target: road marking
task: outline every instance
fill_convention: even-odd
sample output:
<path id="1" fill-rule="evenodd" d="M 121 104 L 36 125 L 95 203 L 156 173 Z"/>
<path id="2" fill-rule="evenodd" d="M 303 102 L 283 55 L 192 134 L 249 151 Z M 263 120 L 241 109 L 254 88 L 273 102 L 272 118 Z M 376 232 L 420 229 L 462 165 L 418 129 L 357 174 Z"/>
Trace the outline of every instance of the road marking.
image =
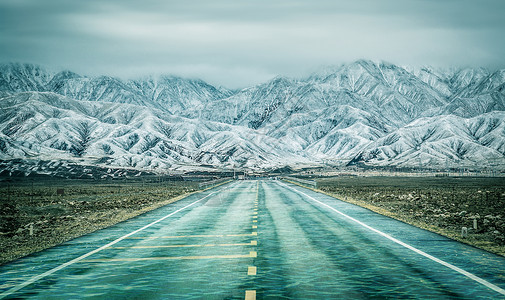
<path id="1" fill-rule="evenodd" d="M 249 253 L 250 257 L 257 257 L 257 252 L 255 251 L 250 251 L 250 255 Z"/>
<path id="2" fill-rule="evenodd" d="M 190 207 L 203 200 L 220 191 L 220 190 L 213 192 L 202 198 L 193 202 L 188 205 L 181 208 L 161 218 L 119 238 L 105 245 L 69 261 L 43 273 L 35 276 L 24 282 L 6 291 L 0 295 L 0 300 L 37 281 L 50 275 L 62 269 L 80 261 L 111 246 L 127 238 L 152 226 L 168 218 L 173 215 Z"/>
<path id="3" fill-rule="evenodd" d="M 248 254 L 244 255 L 245 254 L 231 255 L 223 255 L 201 256 L 188 256 L 166 257 L 151 257 L 129 258 L 120 258 L 100 259 L 96 259 L 82 260 L 81 263 L 85 263 L 116 262 L 133 262 L 142 261 L 165 260 L 189 260 L 212 259 L 226 259 L 249 258 L 257 256 L 256 252 L 252 251 Z"/>
<path id="4" fill-rule="evenodd" d="M 255 203 L 257 206 L 259 195 L 259 182 L 258 180 L 256 187 L 256 194 Z"/>
<path id="5" fill-rule="evenodd" d="M 256 298 L 256 291 L 254 290 L 247 290 L 245 293 L 245 300 L 255 300 Z"/>
<path id="6" fill-rule="evenodd" d="M 191 245 L 164 245 L 144 246 L 114 247 L 110 247 L 107 249 L 144 249 L 165 248 L 174 248 L 195 247 L 221 247 L 238 246 L 242 246 L 257 245 L 257 241 L 252 241 L 249 243 L 244 243 L 222 244 L 209 244 L 197 245 L 199 244 Z"/>
<path id="7" fill-rule="evenodd" d="M 258 214 L 257 210 L 259 193 L 259 182 L 258 180 L 256 187 L 256 196 L 253 215 L 253 223 L 257 223 Z M 254 290 L 246 290 L 245 295 L 245 300 L 255 300 L 256 298 L 256 291 Z M 257 268 L 254 266 L 249 266 L 248 269 L 248 275 L 256 275 L 257 273 Z M 252 257 L 257 257 L 257 252 L 251 250 L 250 254 L 254 256 Z M 252 227 L 253 229 L 257 229 L 257 225 L 253 225 Z M 257 236 L 257 230 L 256 232 L 252 232 L 252 234 Z M 257 241 L 253 241 L 256 245 L 257 245 Z"/>
<path id="8" fill-rule="evenodd" d="M 297 190 L 283 183 L 278 183 L 300 194 L 302 194 L 314 201 L 332 210 L 346 218 L 376 233 L 396 243 L 421 255 L 429 259 L 447 267 L 477 282 L 505 296 L 505 289 L 499 287 L 475 275 L 456 266 L 446 262 L 431 255 L 399 240 L 360 221 L 318 200 L 303 192 Z"/>
<path id="9" fill-rule="evenodd" d="M 211 235 L 194 235 L 174 236 L 169 236 L 149 237 L 129 237 L 126 239 L 145 239 L 149 240 L 158 239 L 168 239 L 185 238 L 204 237 L 236 237 L 251 236 L 255 234 L 250 233 L 252 234 L 231 234 Z"/>
<path id="10" fill-rule="evenodd" d="M 253 266 L 249 266 L 248 269 L 248 274 L 246 275 L 257 275 L 257 267 Z"/>

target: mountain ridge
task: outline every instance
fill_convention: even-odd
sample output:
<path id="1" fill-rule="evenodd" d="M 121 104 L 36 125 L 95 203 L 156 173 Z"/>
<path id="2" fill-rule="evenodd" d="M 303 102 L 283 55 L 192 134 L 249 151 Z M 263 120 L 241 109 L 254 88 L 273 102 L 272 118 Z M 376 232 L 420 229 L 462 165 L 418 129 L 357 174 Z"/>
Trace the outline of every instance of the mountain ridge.
<path id="1" fill-rule="evenodd" d="M 260 169 L 299 165 L 343 165 L 356 161 L 371 166 L 442 168 L 447 167 L 504 167 L 505 161 L 505 70 L 491 72 L 485 69 L 462 69 L 444 73 L 431 68 L 407 69 L 389 63 L 361 60 L 353 63 L 311 74 L 307 78 L 295 79 L 279 76 L 267 82 L 239 90 L 231 90 L 213 86 L 201 80 L 167 75 L 128 80 L 105 76 L 86 77 L 69 71 L 49 72 L 39 66 L 26 64 L 0 65 L 0 160 L 57 159 L 67 160 L 84 159 L 88 164 L 145 169 L 171 170 L 186 166 L 210 165 L 225 167 Z"/>

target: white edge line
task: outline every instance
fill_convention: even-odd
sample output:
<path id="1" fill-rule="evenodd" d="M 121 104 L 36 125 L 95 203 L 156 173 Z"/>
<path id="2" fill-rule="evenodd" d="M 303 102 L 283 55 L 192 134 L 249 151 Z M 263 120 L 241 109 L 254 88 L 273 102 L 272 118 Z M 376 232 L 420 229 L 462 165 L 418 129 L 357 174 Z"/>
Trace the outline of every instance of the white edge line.
<path id="1" fill-rule="evenodd" d="M 218 192 L 219 191 L 215 191 L 198 200 L 163 217 L 143 227 L 121 237 L 103 246 L 81 256 L 67 262 L 61 265 L 43 273 L 35 276 L 24 282 L 6 291 L 0 295 L 0 300 L 37 281 L 54 273 L 62 269 L 80 261 L 115 244 L 130 236 L 135 234 L 162 221 L 171 216 L 183 210 L 188 208 L 201 201 Z"/>
<path id="2" fill-rule="evenodd" d="M 435 257 L 397 239 L 366 224 L 348 215 L 343 213 L 336 209 L 316 199 L 305 193 L 287 185 L 283 183 L 279 182 L 282 185 L 300 194 L 302 194 L 314 201 L 332 210 L 350 220 L 357 223 L 362 226 L 394 242 L 419 254 L 425 257 L 449 268 L 479 283 L 505 296 L 505 289 L 499 287 L 475 275 L 460 268 L 442 260 Z"/>

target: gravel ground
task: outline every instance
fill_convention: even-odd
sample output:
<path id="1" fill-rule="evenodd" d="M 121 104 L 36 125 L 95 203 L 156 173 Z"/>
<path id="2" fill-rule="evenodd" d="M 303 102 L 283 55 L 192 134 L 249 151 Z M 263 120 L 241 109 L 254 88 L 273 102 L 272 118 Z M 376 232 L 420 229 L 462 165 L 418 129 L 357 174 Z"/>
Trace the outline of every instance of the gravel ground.
<path id="1" fill-rule="evenodd" d="M 405 222 L 446 236 L 453 239 L 505 256 L 505 178 L 408 177 L 338 177 L 318 180 L 318 186 L 321 191 L 348 202 L 362 206 L 377 212 Z M 463 238 L 462 231 L 463 226 L 467 228 L 468 234 Z M 477 229 L 473 228 L 476 221 Z"/>
<path id="2" fill-rule="evenodd" d="M 0 187 L 0 265 L 38 251 L 51 247 L 80 236 L 112 225 L 178 200 L 184 196 L 196 190 L 196 185 L 183 182 L 113 182 L 106 184 L 96 182 L 76 181 L 48 181 L 36 182 L 23 180 L 14 182 L 1 182 Z M 34 228 L 30 236 L 30 227 Z"/>

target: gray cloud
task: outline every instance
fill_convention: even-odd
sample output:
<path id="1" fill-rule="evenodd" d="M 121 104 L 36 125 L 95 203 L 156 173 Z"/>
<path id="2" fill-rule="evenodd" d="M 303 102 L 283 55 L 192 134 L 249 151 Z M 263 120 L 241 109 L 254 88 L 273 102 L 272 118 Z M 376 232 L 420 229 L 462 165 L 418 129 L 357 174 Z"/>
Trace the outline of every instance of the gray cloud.
<path id="1" fill-rule="evenodd" d="M 501 36 L 505 31 L 504 4 L 503 0 L 457 0 L 313 1 L 298 0 L 214 1 L 201 0 L 187 1 L 141 1 L 125 0 L 119 1 L 5 0 L 0 3 L 0 61 L 12 61 L 29 62 L 69 69 L 85 74 L 108 74 L 125 78 L 141 76 L 151 73 L 171 73 L 191 77 L 199 77 L 212 83 L 233 87 L 248 86 L 268 79 L 276 75 L 299 76 L 321 66 L 345 63 L 362 58 L 388 61 L 399 64 L 412 65 L 505 67 L 505 43 Z"/>

